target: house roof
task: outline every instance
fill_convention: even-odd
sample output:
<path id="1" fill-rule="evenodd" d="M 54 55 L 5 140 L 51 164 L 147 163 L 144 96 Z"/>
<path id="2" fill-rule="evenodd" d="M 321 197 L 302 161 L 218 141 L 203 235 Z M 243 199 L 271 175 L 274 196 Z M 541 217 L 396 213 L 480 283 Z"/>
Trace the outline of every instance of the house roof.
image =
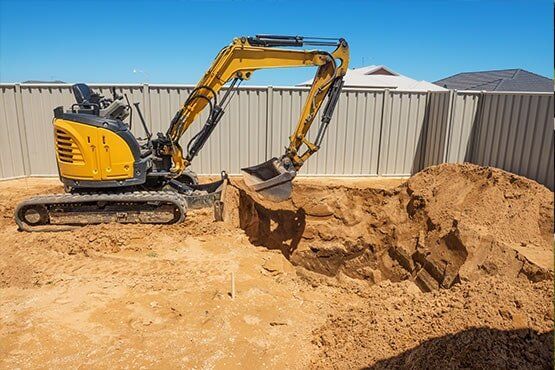
<path id="1" fill-rule="evenodd" d="M 66 82 L 58 80 L 47 81 L 35 80 L 26 80 L 28 81 L 24 81 L 21 83 L 36 84 L 65 84 Z"/>
<path id="2" fill-rule="evenodd" d="M 435 84 L 449 89 L 467 90 L 504 91 L 530 91 L 553 92 L 553 80 L 537 74 L 521 69 L 507 69 L 505 70 L 498 70 L 460 73 L 434 82 Z"/>
<path id="3" fill-rule="evenodd" d="M 394 89 L 406 91 L 440 91 L 445 89 L 426 81 L 419 81 L 400 74 L 383 65 L 372 65 L 354 69 L 349 69 L 344 77 L 345 87 L 370 88 L 381 88 Z M 311 86 L 313 79 L 298 84 L 297 86 Z"/>

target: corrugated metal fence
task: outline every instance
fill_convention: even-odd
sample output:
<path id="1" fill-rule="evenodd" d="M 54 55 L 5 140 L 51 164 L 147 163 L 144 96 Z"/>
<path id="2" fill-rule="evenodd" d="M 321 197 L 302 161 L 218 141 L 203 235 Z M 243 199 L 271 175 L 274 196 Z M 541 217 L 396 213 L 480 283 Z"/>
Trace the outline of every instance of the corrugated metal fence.
<path id="1" fill-rule="evenodd" d="M 554 152 L 553 95 L 541 93 L 444 92 L 407 92 L 391 90 L 346 90 L 342 94 L 320 151 L 307 162 L 301 173 L 313 175 L 407 176 L 427 166 L 444 162 L 470 162 L 498 167 L 535 179 L 553 189 Z M 278 87 L 242 87 L 233 98 L 219 126 L 191 168 L 201 174 L 213 174 L 225 170 L 234 175 L 242 168 L 281 154 L 295 125 L 308 92 L 306 88 Z M 70 106 L 74 101 L 70 85 L 0 84 L 0 179 L 29 175 L 53 175 L 57 173 L 54 157 L 51 125 L 52 109 L 58 105 Z M 139 102 L 152 132 L 165 131 L 174 113 L 190 92 L 192 86 L 140 85 L 117 85 L 118 92 L 126 94 L 132 102 Z M 206 119 L 205 112 L 181 141 L 186 143 Z M 137 135 L 144 135 L 135 113 L 132 131 Z M 110 96 L 109 85 L 90 85 L 104 95 Z M 319 121 L 319 116 L 308 136 L 314 135 Z"/>

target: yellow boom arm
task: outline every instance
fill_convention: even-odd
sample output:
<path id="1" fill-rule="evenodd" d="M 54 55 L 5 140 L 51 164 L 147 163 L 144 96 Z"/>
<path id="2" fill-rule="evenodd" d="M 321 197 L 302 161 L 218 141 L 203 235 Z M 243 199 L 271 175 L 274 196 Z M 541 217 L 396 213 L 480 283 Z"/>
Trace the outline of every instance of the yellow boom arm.
<path id="1" fill-rule="evenodd" d="M 290 159 L 297 171 L 309 156 L 318 150 L 323 134 L 335 107 L 342 84 L 342 78 L 347 71 L 349 60 L 349 50 L 347 42 L 341 38 L 333 42 L 326 39 L 307 39 L 297 36 L 258 36 L 250 38 L 244 37 L 234 39 L 230 45 L 222 49 L 209 69 L 204 75 L 181 108 L 174 117 L 166 134 L 172 145 L 171 151 L 173 163 L 172 172 L 180 174 L 205 143 L 223 113 L 224 101 L 229 98 L 231 90 L 238 81 L 249 79 L 255 70 L 267 68 L 319 66 L 295 130 L 290 137 L 290 143 L 285 155 Z M 178 142 L 181 137 L 208 104 L 211 112 L 204 128 L 191 142 L 185 158 Z M 307 133 L 326 96 L 330 96 L 323 116 L 321 129 L 314 143 L 307 140 Z M 299 47 L 305 45 L 333 45 L 337 48 L 332 52 L 317 50 L 300 50 L 277 48 L 281 46 Z M 221 102 L 217 101 L 219 92 L 228 81 L 232 81 L 231 85 Z M 303 154 L 298 153 L 303 143 L 308 148 Z"/>

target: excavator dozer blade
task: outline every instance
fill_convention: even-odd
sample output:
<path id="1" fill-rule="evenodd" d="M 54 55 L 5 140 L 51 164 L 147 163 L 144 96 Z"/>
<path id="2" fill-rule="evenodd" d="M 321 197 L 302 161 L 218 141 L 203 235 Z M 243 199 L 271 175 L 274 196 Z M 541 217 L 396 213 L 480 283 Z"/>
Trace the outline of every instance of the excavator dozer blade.
<path id="1" fill-rule="evenodd" d="M 257 192 L 265 198 L 275 202 L 280 202 L 290 198 L 292 191 L 292 180 L 296 175 L 295 169 L 287 169 L 283 163 L 277 158 L 273 158 L 260 164 L 242 169 L 243 178 L 247 186 L 251 189 Z"/>

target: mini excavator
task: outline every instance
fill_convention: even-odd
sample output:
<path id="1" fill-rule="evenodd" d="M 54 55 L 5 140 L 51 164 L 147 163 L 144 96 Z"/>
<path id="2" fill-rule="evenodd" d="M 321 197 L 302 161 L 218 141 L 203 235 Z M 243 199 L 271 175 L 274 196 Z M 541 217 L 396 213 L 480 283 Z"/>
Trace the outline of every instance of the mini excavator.
<path id="1" fill-rule="evenodd" d="M 153 137 L 137 103 L 134 104 L 146 135 L 144 139 L 135 137 L 131 132 L 130 124 L 123 122 L 133 112 L 130 102 L 114 90 L 110 99 L 95 93 L 85 84 L 72 85 L 76 101 L 67 111 L 62 107 L 55 108 L 53 123 L 56 156 L 60 179 L 64 185 L 65 193 L 33 197 L 16 206 L 15 220 L 21 230 L 32 231 L 65 230 L 83 225 L 112 222 L 170 224 L 182 221 L 188 209 L 214 206 L 216 218 L 221 218 L 221 194 L 228 177 L 223 171 L 221 180 L 206 184 L 199 184 L 196 175 L 187 168 L 205 144 L 223 116 L 226 107 L 240 83 L 249 79 L 254 71 L 267 68 L 316 66 L 317 70 L 295 130 L 290 137 L 289 145 L 282 156 L 242 170 L 246 185 L 267 199 L 278 202 L 290 197 L 292 190 L 292 180 L 307 159 L 319 149 L 339 98 L 349 61 L 348 43 L 343 39 L 272 35 L 258 35 L 236 38 L 221 50 L 210 67 L 172 119 L 166 133 L 159 133 Z M 207 106 L 209 110 L 206 122 L 187 144 L 184 151 L 178 141 Z M 307 132 L 326 99 L 314 143 L 307 139 Z M 304 46 L 335 47 L 333 51 L 298 49 Z"/>

